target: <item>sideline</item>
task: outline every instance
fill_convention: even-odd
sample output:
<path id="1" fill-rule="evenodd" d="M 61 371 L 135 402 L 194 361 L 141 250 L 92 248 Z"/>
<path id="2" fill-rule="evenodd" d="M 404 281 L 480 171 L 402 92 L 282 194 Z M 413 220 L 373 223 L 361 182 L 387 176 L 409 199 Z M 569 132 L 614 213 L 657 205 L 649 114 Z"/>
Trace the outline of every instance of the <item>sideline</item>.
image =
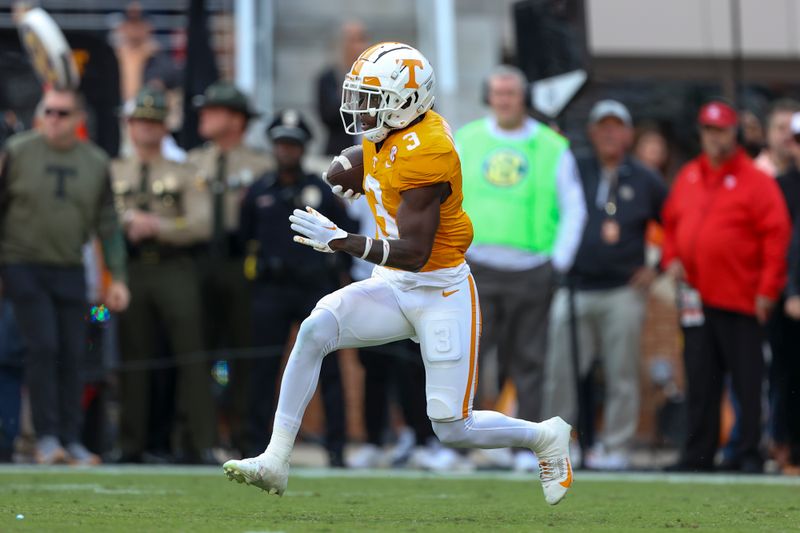
<path id="1" fill-rule="evenodd" d="M 651 472 L 606 473 L 602 472 L 576 471 L 575 476 L 576 482 L 621 482 L 644 483 L 698 484 L 725 485 L 729 484 L 746 485 L 770 485 L 800 487 L 800 476 L 796 477 L 767 475 L 723 474 L 678 474 Z M 322 468 L 296 467 L 290 472 L 293 477 L 308 479 L 349 479 L 372 478 L 462 480 L 493 480 L 527 482 L 536 480 L 536 475 L 503 471 L 482 471 L 437 473 L 414 470 L 373 469 L 353 470 Z M 5 475 L 38 474 L 58 475 L 65 474 L 107 476 L 143 475 L 161 476 L 217 476 L 224 480 L 221 467 L 207 466 L 164 466 L 146 465 L 83 467 L 24 465 L 0 465 L 0 477 Z"/>

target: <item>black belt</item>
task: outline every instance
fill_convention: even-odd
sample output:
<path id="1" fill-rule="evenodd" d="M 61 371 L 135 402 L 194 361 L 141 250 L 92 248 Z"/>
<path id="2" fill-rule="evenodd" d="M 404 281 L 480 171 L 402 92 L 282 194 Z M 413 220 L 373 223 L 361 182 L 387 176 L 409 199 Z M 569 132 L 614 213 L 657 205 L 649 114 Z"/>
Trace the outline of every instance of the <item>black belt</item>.
<path id="1" fill-rule="evenodd" d="M 191 253 L 189 248 L 147 242 L 136 245 L 128 243 L 128 255 L 130 260 L 148 264 L 156 264 L 164 261 L 190 257 Z"/>

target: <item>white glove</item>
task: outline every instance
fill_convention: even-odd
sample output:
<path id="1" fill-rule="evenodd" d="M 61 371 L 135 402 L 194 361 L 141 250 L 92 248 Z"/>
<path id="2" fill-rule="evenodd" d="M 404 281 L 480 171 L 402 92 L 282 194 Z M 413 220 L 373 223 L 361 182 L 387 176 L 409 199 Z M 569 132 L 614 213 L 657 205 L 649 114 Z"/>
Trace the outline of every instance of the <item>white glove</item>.
<path id="1" fill-rule="evenodd" d="M 293 213 L 289 218 L 291 225 L 291 229 L 304 236 L 295 235 L 293 239 L 296 242 L 311 247 L 320 252 L 333 253 L 333 250 L 329 246 L 330 242 L 337 239 L 342 239 L 348 236 L 348 233 L 338 227 L 329 219 L 311 207 L 306 207 L 306 211 L 295 209 Z"/>
<path id="2" fill-rule="evenodd" d="M 332 185 L 327 179 L 327 171 L 322 173 L 322 178 L 325 183 L 328 184 L 334 194 L 345 200 L 350 201 L 356 200 L 361 197 L 362 194 L 351 189 L 344 190 L 341 185 Z"/>

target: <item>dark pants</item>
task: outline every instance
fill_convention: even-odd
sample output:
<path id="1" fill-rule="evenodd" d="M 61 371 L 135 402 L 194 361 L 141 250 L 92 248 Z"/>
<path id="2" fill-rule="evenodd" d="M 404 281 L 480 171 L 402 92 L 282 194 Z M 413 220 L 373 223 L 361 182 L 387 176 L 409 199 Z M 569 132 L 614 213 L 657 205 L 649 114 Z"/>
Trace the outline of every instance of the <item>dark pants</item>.
<path id="1" fill-rule="evenodd" d="M 12 457 L 14 441 L 19 433 L 21 401 L 22 368 L 25 348 L 21 338 L 12 306 L 8 300 L 2 300 L 0 304 L 0 462 L 10 461 Z"/>
<path id="2" fill-rule="evenodd" d="M 333 287 L 311 288 L 286 284 L 255 283 L 252 290 L 253 312 L 253 344 L 268 353 L 252 361 L 249 408 L 248 437 L 251 455 L 261 453 L 269 440 L 275 407 L 277 384 L 284 348 L 287 342 L 292 324 L 304 320 L 311 312 L 320 298 L 333 290 Z M 325 445 L 328 452 L 341 453 L 345 444 L 346 432 L 343 394 L 338 356 L 338 352 L 332 352 L 323 359 L 320 377 L 320 384 L 325 413 L 326 434 Z"/>
<path id="3" fill-rule="evenodd" d="M 19 432 L 20 421 L 21 399 L 22 369 L 18 367 L 0 364 L 0 462 L 10 462 L 13 455 L 14 442 Z"/>
<path id="4" fill-rule="evenodd" d="M 739 403 L 739 441 L 732 460 L 735 464 L 747 462 L 759 466 L 762 460 L 759 448 L 761 432 L 761 391 L 764 366 L 762 347 L 763 334 L 761 327 L 754 317 L 733 312 L 705 307 L 705 323 L 701 326 L 684 328 L 685 342 L 684 354 L 687 382 L 688 433 L 683 452 L 682 463 L 697 469 L 711 469 L 719 443 L 721 398 L 726 374 L 730 374 L 732 389 Z"/>
<path id="5" fill-rule="evenodd" d="M 394 389 L 406 422 L 415 432 L 417 444 L 423 445 L 433 432 L 426 413 L 425 372 L 417 344 L 412 341 L 402 341 L 378 348 L 363 348 L 359 350 L 359 357 L 365 372 L 364 410 L 365 422 L 368 443 L 381 446 L 384 440 L 383 436 L 388 424 L 389 393 Z"/>
<path id="6" fill-rule="evenodd" d="M 158 323 L 156 328 L 155 349 L 152 360 L 159 366 L 149 371 L 149 405 L 147 418 L 146 441 L 145 449 L 150 452 L 169 455 L 173 449 L 172 437 L 176 414 L 176 398 L 178 369 L 175 365 L 176 354 L 169 341 L 169 336 L 164 324 Z"/>
<path id="7" fill-rule="evenodd" d="M 772 362 L 770 370 L 771 403 L 774 409 L 773 416 L 773 425 L 775 439 L 780 442 L 785 442 L 790 446 L 792 463 L 800 466 L 800 321 L 793 320 L 783 312 L 784 301 L 780 300 L 769 325 L 769 334 L 772 353 Z"/>
<path id="8" fill-rule="evenodd" d="M 120 344 L 123 364 L 136 365 L 121 372 L 121 413 L 120 444 L 124 456 L 140 455 L 147 445 L 148 420 L 151 410 L 151 372 L 147 365 L 156 361 L 164 346 L 159 339 L 162 332 L 177 359 L 175 391 L 175 420 L 178 427 L 179 446 L 188 457 L 199 454 L 213 445 L 215 425 L 211 392 L 210 364 L 203 357 L 199 290 L 194 262 L 188 258 L 178 258 L 157 264 L 131 263 L 129 269 L 130 277 L 131 303 L 127 311 L 120 317 Z M 164 409 L 160 404 L 155 409 Z"/>
<path id="9" fill-rule="evenodd" d="M 243 274 L 242 259 L 219 259 L 205 258 L 198 260 L 202 303 L 205 350 L 214 354 L 214 359 L 227 360 L 229 371 L 229 381 L 219 401 L 220 411 L 230 425 L 232 446 L 244 452 L 246 437 L 244 427 L 251 360 L 246 357 L 230 357 L 250 355 L 245 352 L 251 346 L 251 305 L 249 288 Z"/>
<path id="10" fill-rule="evenodd" d="M 91 322 L 88 331 L 88 341 L 87 360 L 83 370 L 83 403 L 84 418 L 81 433 L 82 442 L 89 450 L 98 455 L 102 456 L 108 453 L 113 445 L 112 426 L 109 416 L 109 407 L 112 398 L 111 389 L 108 378 L 116 348 L 116 316 L 110 320 L 103 322 Z"/>
<path id="11" fill-rule="evenodd" d="M 480 299 L 483 326 L 481 336 L 480 357 L 496 347 L 499 360 L 501 382 L 506 377 L 513 379 L 519 402 L 518 416 L 522 419 L 536 421 L 541 419 L 542 399 L 550 309 L 555 289 L 555 281 L 552 265 L 548 263 L 530 270 L 515 272 L 502 271 L 472 263 L 470 266 L 475 279 Z"/>
<path id="12" fill-rule="evenodd" d="M 26 345 L 25 368 L 26 381 L 29 391 L 34 427 L 38 437 L 57 436 L 65 445 L 80 442 L 82 381 L 81 376 L 82 364 L 87 348 L 87 309 L 84 269 L 80 267 L 60 267 L 40 265 L 9 265 L 3 270 L 4 288 L 13 305 L 19 327 Z"/>

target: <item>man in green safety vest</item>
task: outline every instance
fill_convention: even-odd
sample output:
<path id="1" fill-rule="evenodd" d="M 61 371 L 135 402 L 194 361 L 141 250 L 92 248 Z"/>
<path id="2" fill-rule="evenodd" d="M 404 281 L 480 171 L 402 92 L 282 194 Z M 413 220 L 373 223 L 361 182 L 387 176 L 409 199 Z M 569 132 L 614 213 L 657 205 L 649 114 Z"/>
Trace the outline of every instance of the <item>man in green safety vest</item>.
<path id="1" fill-rule="evenodd" d="M 540 418 L 549 311 L 558 275 L 571 267 L 581 237 L 586 215 L 585 203 L 576 164 L 567 139 L 528 115 L 526 92 L 528 84 L 524 74 L 515 67 L 500 65 L 489 75 L 486 85 L 486 99 L 491 111 L 489 116 L 466 125 L 457 132 L 455 138 L 462 166 L 465 209 L 473 222 L 475 237 L 466 257 L 480 290 L 483 318 L 482 357 L 497 348 L 499 378 L 511 378 L 517 391 L 519 418 L 534 420 Z M 533 452 L 525 450 L 516 452 L 513 460 L 515 469 L 529 472 L 539 467 Z"/>

